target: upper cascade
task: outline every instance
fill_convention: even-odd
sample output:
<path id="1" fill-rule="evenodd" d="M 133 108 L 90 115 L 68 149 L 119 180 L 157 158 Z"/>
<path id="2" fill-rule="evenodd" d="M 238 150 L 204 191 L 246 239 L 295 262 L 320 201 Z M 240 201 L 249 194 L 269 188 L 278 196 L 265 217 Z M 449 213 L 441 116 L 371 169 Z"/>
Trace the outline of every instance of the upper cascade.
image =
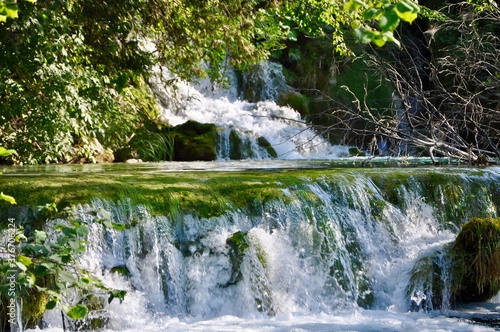
<path id="1" fill-rule="evenodd" d="M 285 82 L 280 65 L 275 63 L 263 63 L 250 73 L 243 75 L 242 83 L 238 84 L 238 80 L 234 72 L 229 72 L 227 87 L 221 87 L 207 80 L 200 81 L 195 85 L 172 77 L 165 68 L 156 70 L 157 75 L 150 81 L 151 88 L 157 97 L 161 112 L 161 120 L 175 126 L 190 120 L 215 124 L 219 129 L 220 142 L 228 141 L 231 131 L 235 131 L 243 140 L 247 140 L 250 146 L 255 147 L 256 151 L 249 158 L 264 159 L 269 155 L 258 151 L 258 140 L 263 137 L 270 143 L 276 152 L 278 159 L 332 159 L 347 155 L 348 148 L 341 146 L 333 146 L 310 127 L 297 111 L 289 107 L 277 105 L 275 101 L 282 92 L 293 90 Z M 218 159 L 228 159 L 229 152 L 223 149 L 224 144 L 220 144 Z M 238 85 L 242 85 L 251 93 L 246 96 L 255 103 L 240 98 L 246 94 L 239 91 Z"/>

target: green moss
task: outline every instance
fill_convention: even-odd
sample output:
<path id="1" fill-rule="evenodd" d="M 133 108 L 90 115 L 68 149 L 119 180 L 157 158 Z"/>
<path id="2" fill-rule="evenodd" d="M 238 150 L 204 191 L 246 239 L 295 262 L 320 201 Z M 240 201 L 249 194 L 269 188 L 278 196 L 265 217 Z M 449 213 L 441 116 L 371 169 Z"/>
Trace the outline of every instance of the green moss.
<path id="1" fill-rule="evenodd" d="M 213 124 L 204 124 L 190 120 L 185 123 L 175 127 L 172 130 L 172 137 L 174 144 L 174 160 L 179 161 L 212 161 L 217 159 L 216 148 L 216 126 Z"/>
<path id="2" fill-rule="evenodd" d="M 242 139 L 236 130 L 230 130 L 229 139 L 229 158 L 232 160 L 239 160 L 249 158 L 253 158 L 254 154 L 251 147 L 250 141 L 246 139 Z"/>
<path id="3" fill-rule="evenodd" d="M 23 172 L 10 172 L 6 169 L 0 180 L 0 188 L 2 192 L 15 195 L 18 204 L 15 207 L 0 201 L 1 216 L 24 216 L 32 219 L 33 211 L 25 208 L 56 202 L 59 210 L 66 206 L 89 202 L 94 198 L 100 198 L 112 201 L 130 200 L 132 205 L 145 205 L 156 215 L 173 216 L 184 213 L 190 213 L 203 218 L 218 216 L 229 210 L 238 209 L 247 211 L 251 214 L 259 214 L 265 202 L 277 200 L 287 203 L 293 199 L 283 191 L 288 188 L 297 193 L 304 191 L 300 189 L 309 183 L 318 181 L 322 183 L 326 179 L 330 186 L 324 190 L 339 191 L 339 195 L 333 194 L 341 198 L 339 184 L 361 176 L 371 179 L 379 189 L 384 199 L 373 201 L 372 208 L 376 213 L 381 213 L 388 202 L 402 208 L 405 201 L 403 190 L 413 191 L 416 187 L 429 203 L 436 205 L 438 211 L 452 209 L 446 205 L 440 206 L 440 188 L 444 186 L 463 187 L 463 195 L 450 189 L 448 201 L 454 198 L 457 204 L 462 204 L 463 208 L 458 216 L 487 214 L 488 209 L 480 203 L 481 199 L 470 199 L 471 195 L 485 196 L 486 203 L 492 201 L 488 197 L 497 186 L 487 180 L 469 181 L 461 175 L 454 174 L 438 175 L 445 171 L 387 169 L 319 169 L 273 170 L 230 172 L 193 171 L 189 172 L 180 171 L 172 172 L 163 170 L 162 164 L 144 164 L 140 165 L 75 165 L 62 168 L 64 172 L 40 172 L 52 168 L 12 168 Z M 307 201 L 313 205 L 319 200 L 313 194 Z M 443 217 L 443 224 L 448 223 L 451 219 Z M 0 224 L 5 223 L 6 218 L 2 218 Z"/>
<path id="4" fill-rule="evenodd" d="M 419 259 L 415 264 L 411 272 L 411 277 L 406 289 L 406 294 L 408 301 L 409 307 L 411 311 L 416 311 L 441 308 L 443 303 L 443 292 L 445 286 L 442 275 L 449 273 L 445 270 L 445 265 L 439 262 L 445 257 L 449 257 L 450 253 L 450 247 L 446 247 L 441 251 L 437 251 Z M 426 298 L 419 302 L 412 300 L 412 297 L 418 298 L 424 294 Z M 444 299 L 446 301 L 449 299 Z"/>
<path id="5" fill-rule="evenodd" d="M 226 242 L 230 249 L 229 254 L 232 266 L 232 271 L 231 276 L 228 282 L 223 287 L 234 285 L 240 281 L 243 277 L 241 271 L 241 265 L 243 261 L 246 249 L 248 249 L 249 245 L 247 238 L 247 233 L 239 231 L 228 237 Z"/>
<path id="6" fill-rule="evenodd" d="M 453 249 L 454 253 L 454 275 L 455 285 L 453 291 L 453 296 L 456 301 L 461 302 L 476 302 L 485 301 L 496 295 L 500 290 L 500 218 L 472 218 L 468 223 L 463 226 L 455 241 Z"/>
<path id="7" fill-rule="evenodd" d="M 40 323 L 42 318 L 45 311 L 46 305 L 48 303 L 49 299 L 48 295 L 44 293 L 39 292 L 33 289 L 25 296 L 22 305 L 22 320 L 26 327 L 32 329 L 36 327 Z"/>
<path id="8" fill-rule="evenodd" d="M 310 115 L 310 109 L 309 104 L 310 102 L 308 97 L 298 92 L 294 91 L 290 91 L 285 93 L 281 94 L 277 102 L 280 105 L 284 106 L 288 106 L 297 111 L 303 117 Z"/>
<path id="9" fill-rule="evenodd" d="M 261 136 L 262 137 L 259 137 L 257 141 L 259 146 L 265 149 L 266 149 L 267 153 L 268 153 L 269 157 L 273 158 L 277 158 L 278 156 L 276 151 L 275 150 L 266 138 Z"/>

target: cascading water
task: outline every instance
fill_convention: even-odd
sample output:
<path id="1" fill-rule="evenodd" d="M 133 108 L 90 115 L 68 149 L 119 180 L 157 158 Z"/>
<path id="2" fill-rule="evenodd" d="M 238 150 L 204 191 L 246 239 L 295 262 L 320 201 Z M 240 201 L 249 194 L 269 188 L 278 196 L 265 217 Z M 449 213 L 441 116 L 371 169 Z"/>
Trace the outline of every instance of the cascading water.
<path id="1" fill-rule="evenodd" d="M 249 97 L 240 94 L 238 90 L 238 81 L 234 73 L 229 73 L 228 89 L 218 87 L 207 81 L 202 81 L 196 86 L 177 80 L 158 68 L 156 77 L 151 80 L 150 84 L 162 110 L 161 119 L 175 126 L 190 120 L 206 123 L 212 123 L 219 127 L 220 144 L 218 154 L 220 160 L 230 159 L 229 144 L 223 144 L 229 142 L 231 130 L 247 141 L 251 151 L 246 157 L 254 159 L 262 159 L 269 158 L 268 154 L 258 143 L 259 138 L 265 138 L 272 146 L 277 153 L 278 159 L 330 159 L 348 155 L 347 147 L 333 146 L 307 125 L 298 112 L 289 107 L 277 105 L 274 100 L 283 92 L 292 89 L 287 86 L 282 73 L 280 65 L 272 63 L 264 63 L 249 75 L 244 84 L 248 90 L 252 91 L 251 98 L 259 102 L 250 102 L 238 97 Z M 170 84 L 163 84 L 166 80 Z"/>
<path id="2" fill-rule="evenodd" d="M 129 199 L 116 202 L 95 199 L 88 205 L 81 206 L 75 211 L 91 224 L 88 252 L 81 261 L 113 287 L 129 290 L 123 304 L 113 303 L 107 308 L 108 329 L 116 331 L 316 331 L 354 330 L 359 331 L 405 330 L 480 331 L 489 329 L 471 324 L 464 320 L 438 317 L 434 314 L 419 312 L 409 313 L 413 301 L 422 308 L 422 302 L 432 296 L 432 290 L 411 279 L 418 273 L 418 261 L 439 251 L 456 237 L 457 227 L 471 216 L 480 215 L 498 216 L 498 207 L 492 197 L 499 191 L 500 169 L 494 168 L 479 175 L 463 171 L 450 175 L 430 193 L 427 187 L 426 176 L 403 175 L 389 185 L 384 175 L 372 176 L 363 172 L 343 171 L 314 180 L 303 178 L 295 186 L 282 186 L 283 198 L 257 201 L 248 209 L 231 209 L 219 216 L 209 218 L 179 211 L 169 216 L 153 216 L 145 206 L 132 204 Z M 104 230 L 101 224 L 91 223 L 92 211 L 103 209 L 111 213 L 114 221 L 127 226 L 125 231 Z M 459 203 L 454 195 L 448 195 L 455 190 L 467 197 L 474 193 L 474 204 L 464 202 L 460 213 L 446 210 L 447 205 Z M 48 312 L 45 321 L 53 326 L 60 326 L 60 315 Z M 111 272 L 118 266 L 126 267 L 127 276 Z M 433 201 L 441 193 L 442 202 Z"/>

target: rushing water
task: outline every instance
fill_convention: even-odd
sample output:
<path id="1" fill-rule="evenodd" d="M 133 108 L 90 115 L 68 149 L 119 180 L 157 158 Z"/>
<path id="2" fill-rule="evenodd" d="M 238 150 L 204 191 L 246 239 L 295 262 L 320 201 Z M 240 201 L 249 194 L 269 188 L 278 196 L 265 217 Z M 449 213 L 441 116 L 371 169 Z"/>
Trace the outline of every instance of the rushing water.
<path id="1" fill-rule="evenodd" d="M 161 119 L 175 126 L 191 119 L 203 123 L 211 123 L 217 126 L 220 139 L 218 154 L 219 160 L 227 160 L 229 155 L 228 144 L 230 132 L 234 131 L 252 147 L 252 159 L 267 159 L 267 154 L 257 143 L 258 137 L 263 137 L 275 148 L 279 159 L 330 159 L 348 155 L 347 147 L 331 145 L 307 125 L 298 112 L 289 107 L 277 105 L 273 99 L 279 97 L 279 92 L 286 89 L 283 74 L 280 79 L 281 68 L 276 64 L 264 63 L 262 69 L 257 71 L 247 81 L 253 93 L 255 98 L 263 98 L 256 102 L 252 102 L 239 98 L 241 94 L 238 89 L 238 83 L 233 73 L 230 77 L 228 88 L 218 88 L 205 81 L 200 82 L 197 86 L 181 81 L 177 81 L 173 84 L 164 86 L 161 82 L 174 79 L 159 70 L 156 79 L 152 80 L 151 85 L 159 101 L 159 105 L 162 110 Z M 256 91 L 259 85 L 261 90 Z"/>
<path id="2" fill-rule="evenodd" d="M 450 307 L 444 293 L 441 305 L 416 312 L 411 310 L 431 300 L 433 293 L 424 280 L 412 278 L 417 266 L 427 257 L 441 253 L 444 246 L 454 240 L 461 225 L 471 216 L 499 216 L 500 168 L 475 169 L 405 169 L 410 164 L 423 161 L 409 158 L 369 160 L 360 158 L 344 159 L 347 148 L 332 146 L 312 131 L 294 110 L 276 105 L 272 100 L 249 102 L 241 100 L 234 77 L 226 91 L 202 82 L 196 89 L 182 82 L 167 89 L 156 82 L 151 82 L 162 107 L 164 119 L 174 126 L 190 119 L 218 125 L 221 138 L 233 129 L 254 144 L 258 137 L 265 137 L 277 151 L 280 160 L 252 160 L 242 162 L 172 163 L 134 165 L 71 165 L 4 169 L 4 179 L 25 178 L 33 180 L 43 177 L 50 183 L 50 176 L 104 176 L 111 178 L 118 175 L 137 174 L 139 187 L 141 175 L 150 178 L 209 171 L 240 174 L 252 169 L 258 182 L 258 172 L 320 168 L 325 170 L 325 176 L 313 180 L 304 176 L 287 186 L 274 180 L 272 185 L 280 187 L 282 196 L 255 199 L 250 207 L 233 206 L 221 192 L 215 199 L 227 203 L 228 209 L 218 216 L 206 217 L 199 213 L 185 212 L 181 203 L 175 213 L 156 215 L 144 205 L 135 204 L 129 199 L 114 201 L 99 199 L 99 189 L 91 203 L 74 207 L 75 213 L 90 225 L 88 250 L 80 262 L 110 286 L 128 291 L 124 303 L 113 302 L 102 310 L 90 314 L 106 322 L 105 331 L 394 331 L 490 331 L 499 325 L 500 299 L 460 308 Z M 262 67 L 260 71 L 275 80 L 270 84 L 259 84 L 265 88 L 254 94 L 255 98 L 274 99 L 279 93 L 276 88 L 288 89 L 273 68 Z M 108 210 L 114 222 L 128 225 L 122 232 L 103 229 L 102 225 L 94 222 L 95 211 Z M 62 332 L 61 314 L 56 310 L 48 310 L 44 317 L 44 331 Z M 403 168 L 349 169 L 360 164 L 367 166 L 387 164 Z M 111 272 L 114 267 L 125 267 L 127 275 Z M 224 160 L 227 154 L 220 144 L 219 159 Z M 445 254 L 439 262 L 445 270 L 447 259 Z M 256 148 L 254 158 L 264 158 Z M 256 78 L 251 76 L 248 81 L 253 84 Z M 157 195 L 171 195 L 167 190 Z M 241 196 L 246 187 L 242 183 Z"/>
<path id="3" fill-rule="evenodd" d="M 420 259 L 438 251 L 455 238 L 460 225 L 473 215 L 498 215 L 498 200 L 500 168 L 491 168 L 481 171 L 467 169 L 423 169 L 419 171 L 390 169 L 325 172 L 325 176 L 316 180 L 304 178 L 295 185 L 281 188 L 287 199 L 271 199 L 257 202 L 251 210 L 234 208 L 216 217 L 203 217 L 196 214 L 180 212 L 170 216 L 155 216 L 145 206 L 132 204 L 126 199 L 116 203 L 95 198 L 91 204 L 76 207 L 74 211 L 91 225 L 88 253 L 82 258 L 82 263 L 101 277 L 109 286 L 129 291 L 122 305 L 114 302 L 99 314 L 108 321 L 106 331 L 422 331 L 492 331 L 500 313 L 498 297 L 487 303 L 460 308 L 442 307 L 427 311 L 411 312 L 411 298 L 419 293 L 408 294 L 414 266 Z M 93 211 L 102 209 L 111 213 L 115 222 L 130 225 L 125 231 L 117 232 L 103 229 L 101 225 L 93 222 Z M 60 312 L 48 311 L 44 319 L 47 331 L 61 331 Z M 427 179 L 435 174 L 443 175 L 442 183 L 434 183 L 432 193 L 426 187 Z M 125 266 L 130 273 L 128 277 L 109 272 L 115 266 Z M 393 189 L 383 185 L 395 172 L 399 174 Z M 388 197 L 391 190 L 399 195 L 397 202 Z M 447 209 L 453 203 L 460 212 Z"/>

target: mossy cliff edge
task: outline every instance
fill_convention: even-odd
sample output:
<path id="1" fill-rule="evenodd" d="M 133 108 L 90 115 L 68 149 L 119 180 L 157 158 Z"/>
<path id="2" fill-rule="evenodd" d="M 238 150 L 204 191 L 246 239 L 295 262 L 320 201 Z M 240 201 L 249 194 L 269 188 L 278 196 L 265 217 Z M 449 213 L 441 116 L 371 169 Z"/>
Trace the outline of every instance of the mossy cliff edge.
<path id="1" fill-rule="evenodd" d="M 0 191 L 16 197 L 17 205 L 11 206 L 5 202 L 1 202 L 0 211 L 2 217 L 26 207 L 36 207 L 55 202 L 59 208 L 79 204 L 89 203 L 93 197 L 115 201 L 126 198 L 137 204 L 143 204 L 159 215 L 169 215 L 174 212 L 192 213 L 204 218 L 220 215 L 229 210 L 236 209 L 251 211 L 257 206 L 271 200 L 288 200 L 287 189 L 300 190 L 312 183 L 326 182 L 336 186 L 348 186 L 363 181 L 371 182 L 376 188 L 372 202 L 372 212 L 376 214 L 389 204 L 399 207 L 405 207 L 405 192 L 412 192 L 422 197 L 434 208 L 438 218 L 444 223 L 452 222 L 459 226 L 472 217 L 494 217 L 500 206 L 500 185 L 497 172 L 486 169 L 438 168 L 416 168 L 410 169 L 382 168 L 272 169 L 237 171 L 170 171 L 160 164 L 128 165 L 124 164 L 106 165 L 69 165 L 58 167 L 4 168 L 0 183 Z"/>
<path id="2" fill-rule="evenodd" d="M 266 211 L 283 211 L 294 204 L 303 212 L 302 219 L 312 224 L 311 247 L 328 260 L 328 253 L 337 250 L 343 238 L 356 239 L 356 233 L 353 227 L 344 228 L 339 239 L 330 227 L 331 217 L 325 212 L 331 204 L 344 210 L 363 211 L 369 220 L 381 224 L 388 221 L 387 215 L 396 209 L 404 210 L 415 198 L 428 204 L 440 225 L 436 231 L 446 230 L 455 232 L 470 219 L 480 217 L 488 220 L 497 216 L 500 209 L 500 172 L 495 168 L 480 169 L 464 168 L 379 168 L 267 169 L 239 171 L 192 170 L 194 163 L 179 169 L 168 168 L 166 164 L 120 165 L 80 165 L 49 168 L 18 168 L 4 169 L 4 175 L 0 179 L 0 191 L 15 196 L 18 206 L 2 205 L 0 209 L 0 226 L 6 227 L 7 218 L 15 218 L 18 223 L 33 228 L 42 227 L 46 217 L 38 212 L 36 207 L 54 203 L 61 208 L 89 203 L 95 199 L 117 202 L 127 200 L 131 206 L 143 205 L 156 216 L 167 216 L 170 223 L 192 214 L 197 222 L 209 224 L 218 217 L 237 212 L 256 222 L 265 218 Z M 349 257 L 350 265 L 345 267 L 340 259 L 329 260 L 329 276 L 337 280 L 340 288 L 351 295 L 361 307 L 370 308 L 374 301 L 371 281 L 363 271 L 365 259 L 362 249 L 355 240 L 345 245 L 345 254 Z M 265 268 L 266 258 L 255 243 L 243 231 L 232 234 L 227 242 L 231 252 L 234 270 L 228 284 L 238 282 L 242 256 L 255 252 L 255 263 Z M 273 311 L 272 303 L 266 297 L 259 297 L 257 303 L 269 312 Z M 465 245 L 463 255 L 474 259 L 479 254 Z M 493 283 L 481 282 L 481 289 L 496 289 L 498 282 L 497 278 Z M 182 253 L 188 255 L 183 249 L 190 242 L 180 243 L 178 238 L 174 243 Z M 131 229 L 142 221 L 130 220 Z M 351 274 L 360 276 L 353 280 L 344 277 Z M 265 294 L 267 285 L 263 285 L 261 294 Z M 278 227 L 270 221 L 269 228 Z M 469 278 L 467 272 L 463 271 L 464 278 Z M 253 246 L 249 252 L 247 246 Z"/>

